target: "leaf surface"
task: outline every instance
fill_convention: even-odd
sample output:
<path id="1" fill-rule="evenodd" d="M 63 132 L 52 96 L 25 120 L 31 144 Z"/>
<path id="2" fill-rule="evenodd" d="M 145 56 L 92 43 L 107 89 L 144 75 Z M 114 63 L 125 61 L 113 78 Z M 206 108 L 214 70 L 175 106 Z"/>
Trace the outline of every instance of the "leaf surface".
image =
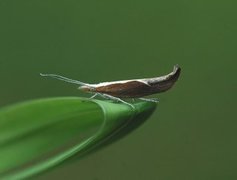
<path id="1" fill-rule="evenodd" d="M 70 159 L 82 157 L 87 154 L 117 140 L 130 132 L 141 124 L 151 115 L 157 104 L 150 102 L 141 102 L 133 103 L 134 109 L 125 104 L 110 102 L 111 101 L 93 100 L 84 98 L 72 97 L 61 97 L 57 98 L 51 98 L 35 100 L 17 104 L 0 109 L 0 178 L 9 179 L 20 179 L 30 177 L 61 164 Z"/>

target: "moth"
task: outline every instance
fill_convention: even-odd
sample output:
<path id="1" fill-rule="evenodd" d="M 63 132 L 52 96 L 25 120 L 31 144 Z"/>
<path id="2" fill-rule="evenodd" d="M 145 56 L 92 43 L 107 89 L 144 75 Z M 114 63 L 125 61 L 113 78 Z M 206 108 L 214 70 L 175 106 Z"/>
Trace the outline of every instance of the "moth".
<path id="1" fill-rule="evenodd" d="M 144 98 L 142 97 L 146 96 L 167 91 L 168 90 L 173 86 L 178 79 L 180 75 L 181 71 L 181 68 L 177 65 L 175 65 L 172 72 L 169 73 L 169 74 L 158 77 L 151 78 L 137 79 L 125 80 L 108 82 L 104 82 L 96 84 L 92 84 L 86 83 L 80 81 L 67 78 L 59 75 L 53 74 L 39 74 L 42 76 L 49 77 L 64 81 L 70 83 L 76 84 L 80 86 L 79 87 L 78 89 L 83 91 L 86 92 L 95 94 L 90 98 L 93 98 L 98 95 L 110 99 L 122 102 L 129 105 L 133 107 L 132 105 L 125 101 L 120 98 L 138 98 L 142 100 L 157 102 L 157 100 Z"/>

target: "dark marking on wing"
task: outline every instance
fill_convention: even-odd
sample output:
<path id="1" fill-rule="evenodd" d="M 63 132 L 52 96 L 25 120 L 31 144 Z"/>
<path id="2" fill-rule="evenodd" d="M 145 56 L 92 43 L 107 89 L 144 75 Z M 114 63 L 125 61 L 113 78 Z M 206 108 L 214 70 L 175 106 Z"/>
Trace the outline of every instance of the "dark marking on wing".
<path id="1" fill-rule="evenodd" d="M 148 92 L 151 87 L 141 82 L 137 81 L 128 81 L 130 82 L 123 83 L 119 83 L 107 85 L 105 86 L 97 87 L 96 90 L 98 92 L 111 95 L 117 97 L 126 98 L 141 97 L 147 95 Z"/>

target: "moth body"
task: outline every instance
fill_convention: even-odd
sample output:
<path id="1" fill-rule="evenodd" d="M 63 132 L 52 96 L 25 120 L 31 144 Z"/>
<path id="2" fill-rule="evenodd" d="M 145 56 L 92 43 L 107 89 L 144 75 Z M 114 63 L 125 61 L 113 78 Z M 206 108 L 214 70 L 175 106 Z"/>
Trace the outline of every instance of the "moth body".
<path id="1" fill-rule="evenodd" d="M 181 71 L 181 68 L 176 65 L 171 73 L 168 74 L 163 76 L 153 78 L 137 79 L 127 80 L 108 82 L 104 82 L 97 84 L 92 84 L 84 83 L 79 81 L 66 78 L 65 77 L 53 74 L 40 74 L 43 76 L 49 76 L 57 79 L 76 84 L 80 85 L 79 89 L 85 92 L 102 94 L 107 95 L 114 97 L 121 98 L 138 98 L 158 93 L 164 92 L 170 89 L 175 83 L 178 79 L 180 75 Z"/>

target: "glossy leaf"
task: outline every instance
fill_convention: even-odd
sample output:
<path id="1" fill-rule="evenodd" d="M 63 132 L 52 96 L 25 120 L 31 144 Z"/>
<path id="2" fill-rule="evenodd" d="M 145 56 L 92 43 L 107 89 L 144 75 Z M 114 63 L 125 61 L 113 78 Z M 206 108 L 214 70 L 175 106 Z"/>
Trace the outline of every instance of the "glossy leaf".
<path id="1" fill-rule="evenodd" d="M 155 103 L 142 101 L 133 104 L 134 109 L 127 105 L 108 101 L 95 100 L 73 97 L 67 97 L 63 98 L 53 98 L 34 100 L 10 106 L 0 110 L 0 178 L 9 179 L 20 179 L 32 176 L 56 166 L 76 156 L 76 158 L 81 157 L 118 139 L 130 132 L 146 120 L 156 107 Z"/>

